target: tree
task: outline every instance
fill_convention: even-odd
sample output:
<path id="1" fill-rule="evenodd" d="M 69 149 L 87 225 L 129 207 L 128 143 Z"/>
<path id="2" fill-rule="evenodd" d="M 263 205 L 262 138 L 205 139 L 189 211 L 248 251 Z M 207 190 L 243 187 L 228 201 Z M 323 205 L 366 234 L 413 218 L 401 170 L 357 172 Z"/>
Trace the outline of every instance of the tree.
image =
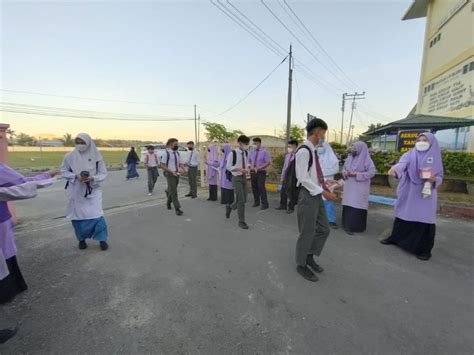
<path id="1" fill-rule="evenodd" d="M 297 125 L 291 125 L 290 130 L 290 139 L 294 139 L 301 143 L 305 140 L 305 130 Z M 287 140 L 286 139 L 286 126 L 280 131 L 279 138 Z"/>
<path id="2" fill-rule="evenodd" d="M 17 137 L 17 144 L 21 146 L 34 146 L 36 142 L 35 138 L 24 133 L 20 133 Z"/>
<path id="3" fill-rule="evenodd" d="M 208 122 L 204 122 L 203 125 L 206 131 L 205 135 L 208 141 L 222 142 L 226 142 L 233 138 L 237 138 L 238 136 L 243 134 L 243 132 L 239 130 L 228 131 L 224 125 L 218 123 Z"/>
<path id="4" fill-rule="evenodd" d="M 15 131 L 10 128 L 6 130 L 8 144 L 11 145 L 13 145 L 14 141 L 14 138 L 16 135 Z"/>
<path id="5" fill-rule="evenodd" d="M 70 133 L 66 133 L 60 141 L 62 142 L 64 146 L 69 147 L 71 147 L 75 145 L 75 141 L 71 134 Z"/>
<path id="6" fill-rule="evenodd" d="M 358 136 L 357 140 L 362 141 L 368 144 L 372 137 L 370 136 L 364 135 L 362 134 Z M 381 123 L 373 124 L 373 123 L 368 126 L 368 130 L 373 130 L 377 128 L 379 128 L 383 126 L 383 124 Z"/>

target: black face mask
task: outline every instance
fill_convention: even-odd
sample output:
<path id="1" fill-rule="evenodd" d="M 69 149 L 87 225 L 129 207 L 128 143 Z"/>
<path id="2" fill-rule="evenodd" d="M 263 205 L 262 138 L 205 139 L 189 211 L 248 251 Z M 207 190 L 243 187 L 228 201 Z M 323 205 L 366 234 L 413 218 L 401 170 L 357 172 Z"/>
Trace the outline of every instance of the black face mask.
<path id="1" fill-rule="evenodd" d="M 208 152 L 210 152 L 210 149 L 208 149 Z"/>
<path id="2" fill-rule="evenodd" d="M 189 148 L 187 149 L 191 151 L 195 149 L 192 147 L 188 147 Z"/>
<path id="3" fill-rule="evenodd" d="M 225 150 L 223 149 L 220 151 L 223 153 L 225 153 Z"/>
<path id="4" fill-rule="evenodd" d="M 172 149 L 173 151 L 177 151 L 178 150 L 178 146 L 173 146 Z"/>

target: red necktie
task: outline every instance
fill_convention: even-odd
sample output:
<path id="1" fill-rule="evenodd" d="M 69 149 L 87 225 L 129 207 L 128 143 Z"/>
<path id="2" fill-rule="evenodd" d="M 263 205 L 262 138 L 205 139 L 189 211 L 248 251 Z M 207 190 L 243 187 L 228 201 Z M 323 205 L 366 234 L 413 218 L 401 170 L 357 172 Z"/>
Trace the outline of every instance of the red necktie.
<path id="1" fill-rule="evenodd" d="M 188 165 L 190 165 L 192 159 L 193 153 L 193 152 L 192 150 L 189 158 Z"/>
<path id="2" fill-rule="evenodd" d="M 242 153 L 242 168 L 245 169 L 245 156 L 243 150 Z"/>
<path id="3" fill-rule="evenodd" d="M 324 178 L 320 164 L 318 154 L 316 149 L 315 154 L 315 163 L 316 161 L 315 167 L 317 175 L 318 181 L 320 184 L 320 185 L 325 191 L 329 191 L 329 190 L 324 180 Z"/>
<path id="4" fill-rule="evenodd" d="M 178 166 L 178 162 L 176 152 L 172 152 L 174 153 L 175 166 L 176 170 L 177 173 L 179 171 Z"/>

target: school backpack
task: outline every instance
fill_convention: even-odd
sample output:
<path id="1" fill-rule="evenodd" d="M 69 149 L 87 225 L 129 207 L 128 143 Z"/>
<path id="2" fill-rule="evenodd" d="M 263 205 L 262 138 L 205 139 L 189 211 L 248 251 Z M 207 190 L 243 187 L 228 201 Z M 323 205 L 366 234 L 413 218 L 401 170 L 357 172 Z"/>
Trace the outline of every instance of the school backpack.
<path id="1" fill-rule="evenodd" d="M 289 165 L 286 171 L 283 179 L 285 188 L 288 198 L 292 201 L 297 201 L 299 195 L 299 191 L 300 187 L 298 185 L 298 181 L 296 177 L 296 155 L 294 160 L 289 163 Z M 297 150 L 295 154 L 301 149 L 307 149 L 310 154 L 308 165 L 308 171 L 310 170 L 313 164 L 313 155 L 311 149 L 305 145 L 301 145 Z"/>
<path id="2" fill-rule="evenodd" d="M 235 166 L 237 161 L 237 154 L 235 150 L 233 150 L 232 153 L 232 166 Z M 232 181 L 232 176 L 233 176 L 232 172 L 226 169 L 226 172 L 225 172 L 227 180 L 230 181 Z M 248 160 L 248 151 L 245 151 L 245 155 Z"/>

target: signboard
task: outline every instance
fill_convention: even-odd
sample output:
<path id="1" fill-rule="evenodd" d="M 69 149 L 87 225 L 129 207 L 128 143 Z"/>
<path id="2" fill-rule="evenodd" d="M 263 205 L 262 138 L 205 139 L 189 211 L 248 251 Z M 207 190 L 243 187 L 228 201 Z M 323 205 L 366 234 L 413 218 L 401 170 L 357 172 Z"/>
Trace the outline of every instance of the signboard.
<path id="1" fill-rule="evenodd" d="M 429 132 L 429 130 L 425 129 L 414 129 L 412 130 L 402 130 L 398 132 L 397 137 L 397 151 L 399 152 L 403 152 L 403 153 L 408 151 L 414 147 L 416 143 L 416 139 L 419 134 L 425 132 Z"/>
<path id="2" fill-rule="evenodd" d="M 474 107 L 474 58 L 471 57 L 457 66 L 441 75 L 429 82 L 422 88 L 423 92 L 421 108 L 420 113 L 436 115 L 443 115 L 470 107 Z"/>

